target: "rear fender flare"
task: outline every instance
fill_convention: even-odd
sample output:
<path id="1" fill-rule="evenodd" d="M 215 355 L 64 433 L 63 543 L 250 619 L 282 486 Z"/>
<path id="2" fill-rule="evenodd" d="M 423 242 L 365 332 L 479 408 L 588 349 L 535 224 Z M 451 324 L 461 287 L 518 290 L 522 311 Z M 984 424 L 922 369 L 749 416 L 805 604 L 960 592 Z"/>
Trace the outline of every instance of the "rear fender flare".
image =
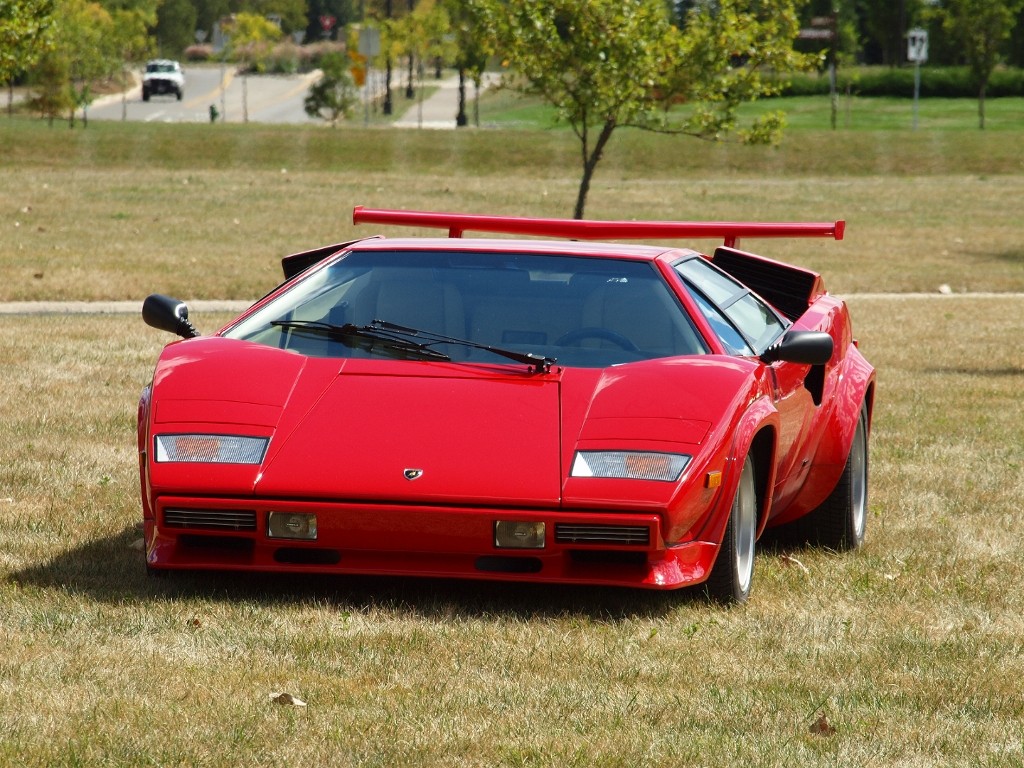
<path id="1" fill-rule="evenodd" d="M 841 469 L 845 464 L 850 451 L 861 410 L 866 407 L 868 412 L 868 428 L 870 433 L 870 428 L 875 386 L 875 370 L 852 344 L 846 356 L 847 364 L 834 397 L 835 406 L 831 411 L 825 436 L 819 448 L 815 463 L 822 465 L 836 465 Z"/>

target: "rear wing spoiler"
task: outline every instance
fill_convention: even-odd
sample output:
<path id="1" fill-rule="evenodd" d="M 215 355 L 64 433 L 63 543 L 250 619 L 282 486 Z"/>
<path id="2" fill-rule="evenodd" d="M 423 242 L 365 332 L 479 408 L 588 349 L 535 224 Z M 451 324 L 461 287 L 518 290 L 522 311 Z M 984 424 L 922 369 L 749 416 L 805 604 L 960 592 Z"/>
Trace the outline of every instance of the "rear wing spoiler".
<path id="1" fill-rule="evenodd" d="M 845 220 L 824 223 L 804 222 L 772 223 L 725 222 L 621 221 L 604 221 L 517 217 L 378 209 L 356 206 L 353 211 L 353 224 L 375 223 L 414 227 L 447 229 L 449 237 L 460 238 L 465 231 L 552 237 L 580 240 L 647 240 L 689 238 L 721 239 L 726 247 L 735 248 L 741 238 L 782 238 L 827 237 L 842 241 L 845 229 Z"/>

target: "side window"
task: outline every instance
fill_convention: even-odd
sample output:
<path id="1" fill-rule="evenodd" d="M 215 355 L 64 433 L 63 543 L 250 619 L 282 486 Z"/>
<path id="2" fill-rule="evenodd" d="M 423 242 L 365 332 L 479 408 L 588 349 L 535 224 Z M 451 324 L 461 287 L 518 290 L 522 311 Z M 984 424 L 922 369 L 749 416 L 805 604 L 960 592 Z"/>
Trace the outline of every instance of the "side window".
<path id="1" fill-rule="evenodd" d="M 786 330 L 786 323 L 765 303 L 746 288 L 701 259 L 693 257 L 674 266 L 723 345 L 733 354 L 748 355 L 762 352 Z"/>
<path id="2" fill-rule="evenodd" d="M 740 334 L 724 315 L 699 292 L 691 291 L 695 300 L 714 331 L 730 354 L 739 355 L 753 355 L 752 350 Z"/>

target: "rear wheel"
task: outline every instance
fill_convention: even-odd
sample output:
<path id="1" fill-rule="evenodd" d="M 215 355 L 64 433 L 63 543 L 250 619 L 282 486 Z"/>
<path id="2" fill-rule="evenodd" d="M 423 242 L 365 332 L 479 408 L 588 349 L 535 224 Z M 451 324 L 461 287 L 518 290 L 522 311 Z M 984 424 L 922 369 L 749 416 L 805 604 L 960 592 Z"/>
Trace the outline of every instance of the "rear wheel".
<path id="1" fill-rule="evenodd" d="M 757 505 L 754 467 L 751 458 L 746 456 L 721 547 L 705 586 L 706 595 L 720 603 L 745 603 L 750 594 L 754 567 L 757 520 Z"/>
<path id="2" fill-rule="evenodd" d="M 838 484 L 829 496 L 820 506 L 804 517 L 796 521 L 794 525 L 805 540 L 838 551 L 857 549 L 863 544 L 866 526 L 868 490 L 868 448 L 867 409 L 861 410 L 849 455 Z"/>

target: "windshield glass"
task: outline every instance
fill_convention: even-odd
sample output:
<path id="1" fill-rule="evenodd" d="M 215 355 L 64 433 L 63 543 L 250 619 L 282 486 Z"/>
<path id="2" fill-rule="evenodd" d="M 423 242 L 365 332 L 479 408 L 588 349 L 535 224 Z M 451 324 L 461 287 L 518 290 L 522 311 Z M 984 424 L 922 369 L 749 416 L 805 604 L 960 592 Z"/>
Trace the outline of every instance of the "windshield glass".
<path id="1" fill-rule="evenodd" d="M 652 358 L 703 353 L 707 350 L 684 311 L 651 263 L 554 255 L 428 251 L 355 251 L 306 277 L 250 317 L 225 332 L 226 337 L 244 339 L 313 356 L 341 357 L 408 356 L 407 348 L 398 356 L 393 347 L 352 343 L 350 334 L 324 332 L 324 326 L 367 326 L 377 320 L 473 343 L 472 347 L 452 342 L 431 343 L 431 348 L 458 361 L 509 363 L 481 346 L 554 358 L 563 366 L 599 367 Z M 304 330 L 302 324 L 319 324 Z"/>

